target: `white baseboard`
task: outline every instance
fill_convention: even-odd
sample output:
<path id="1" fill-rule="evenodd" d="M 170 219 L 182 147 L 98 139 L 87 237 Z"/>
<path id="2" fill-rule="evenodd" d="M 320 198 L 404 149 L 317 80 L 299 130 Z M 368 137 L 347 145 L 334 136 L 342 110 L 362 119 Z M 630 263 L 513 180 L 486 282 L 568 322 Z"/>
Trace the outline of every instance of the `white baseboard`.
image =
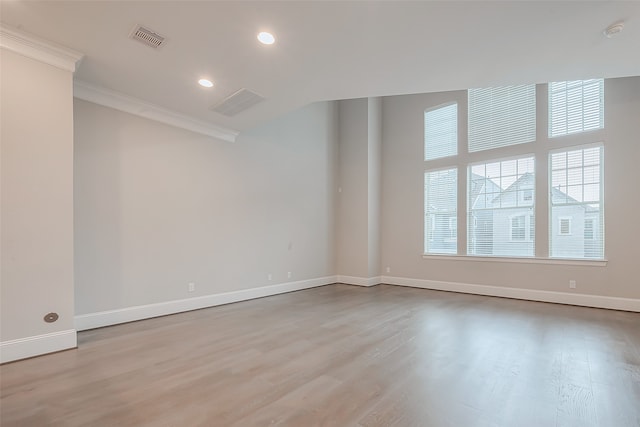
<path id="1" fill-rule="evenodd" d="M 125 308 L 80 315 L 75 315 L 75 322 L 76 330 L 80 331 L 145 319 L 236 302 L 274 295 L 336 283 L 336 276 L 328 276 L 320 278 L 304 280 L 242 290 L 204 296 Z"/>
<path id="2" fill-rule="evenodd" d="M 62 331 L 1 342 L 0 343 L 0 363 L 4 363 L 36 356 L 77 347 L 77 340 L 76 329 Z"/>
<path id="3" fill-rule="evenodd" d="M 336 281 L 339 283 L 351 285 L 368 287 L 377 285 L 381 283 L 381 276 L 367 278 L 351 276 L 338 275 Z"/>
<path id="4" fill-rule="evenodd" d="M 381 282 L 387 284 L 427 289 L 449 291 L 481 295 L 502 297 L 535 301 L 556 303 L 635 312 L 640 312 L 640 299 L 634 299 L 583 294 L 514 288 L 440 281 L 397 277 L 381 276 Z"/>

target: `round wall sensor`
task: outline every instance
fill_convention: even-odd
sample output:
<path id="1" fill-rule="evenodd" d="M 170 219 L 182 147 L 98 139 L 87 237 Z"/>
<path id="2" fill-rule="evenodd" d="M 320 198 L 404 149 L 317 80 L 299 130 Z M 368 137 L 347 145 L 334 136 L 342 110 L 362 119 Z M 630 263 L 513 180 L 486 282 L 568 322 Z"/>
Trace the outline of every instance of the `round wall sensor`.
<path id="1" fill-rule="evenodd" d="M 58 320 L 59 316 L 57 313 L 53 312 L 49 313 L 44 316 L 44 321 L 48 323 L 52 323 Z"/>
<path id="2" fill-rule="evenodd" d="M 611 25 L 604 30 L 603 33 L 607 38 L 611 38 L 615 36 L 621 32 L 623 30 L 624 26 L 624 22 L 618 22 Z"/>

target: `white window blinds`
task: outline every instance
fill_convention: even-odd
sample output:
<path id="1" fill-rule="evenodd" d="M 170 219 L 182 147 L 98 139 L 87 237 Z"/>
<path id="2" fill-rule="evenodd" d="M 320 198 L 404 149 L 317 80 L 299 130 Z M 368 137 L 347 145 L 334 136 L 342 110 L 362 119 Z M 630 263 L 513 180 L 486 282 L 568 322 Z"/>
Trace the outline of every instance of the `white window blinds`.
<path id="1" fill-rule="evenodd" d="M 469 151 L 473 152 L 507 146 L 535 141 L 536 137 L 536 107 L 535 84 L 492 88 L 468 89 L 468 137 Z"/>
<path id="2" fill-rule="evenodd" d="M 457 169 L 451 169 L 425 172 L 425 253 L 438 254 L 457 254 Z"/>
<path id="3" fill-rule="evenodd" d="M 467 251 L 471 255 L 529 257 L 534 256 L 535 233 L 535 205 L 534 201 L 535 187 L 535 170 L 533 157 L 524 157 L 515 159 L 478 164 L 469 166 L 468 205 L 468 236 Z"/>
<path id="4" fill-rule="evenodd" d="M 425 160 L 431 160 L 444 157 L 452 156 L 457 154 L 457 104 L 452 104 L 442 107 L 426 111 L 425 110 L 424 117 Z"/>
<path id="5" fill-rule="evenodd" d="M 550 186 L 550 256 L 557 258 L 587 258 L 602 259 L 604 255 L 604 237 L 602 167 L 603 146 L 550 153 L 550 160 L 551 169 Z"/>
<path id="6" fill-rule="evenodd" d="M 592 79 L 575 81 L 553 82 L 549 83 L 549 137 L 555 137 L 580 132 L 603 128 L 603 98 L 604 84 L 603 79 Z"/>

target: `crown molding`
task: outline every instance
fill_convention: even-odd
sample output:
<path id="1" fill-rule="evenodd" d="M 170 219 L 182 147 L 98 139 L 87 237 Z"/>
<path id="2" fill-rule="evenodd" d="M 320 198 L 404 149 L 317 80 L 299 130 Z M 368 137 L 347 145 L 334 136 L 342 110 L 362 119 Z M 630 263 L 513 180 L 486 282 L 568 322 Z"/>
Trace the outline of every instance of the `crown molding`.
<path id="1" fill-rule="evenodd" d="M 84 55 L 76 51 L 53 43 L 44 39 L 10 28 L 4 24 L 0 23 L 0 47 L 39 61 L 73 73 Z"/>
<path id="2" fill-rule="evenodd" d="M 155 121 L 191 131 L 197 133 L 230 142 L 234 142 L 239 132 L 235 130 L 222 127 L 187 116 L 118 92 L 110 90 L 82 81 L 76 79 L 74 82 L 74 97 L 135 115 Z"/>

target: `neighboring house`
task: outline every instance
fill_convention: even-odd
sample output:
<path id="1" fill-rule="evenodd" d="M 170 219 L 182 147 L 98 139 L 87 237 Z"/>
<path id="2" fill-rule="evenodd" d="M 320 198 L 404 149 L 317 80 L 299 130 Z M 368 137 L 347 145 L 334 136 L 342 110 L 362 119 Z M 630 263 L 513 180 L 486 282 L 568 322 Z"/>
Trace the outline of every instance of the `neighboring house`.
<path id="1" fill-rule="evenodd" d="M 474 255 L 494 255 L 494 213 L 492 210 L 492 203 L 496 196 L 501 193 L 501 188 L 491 180 L 479 175 L 471 173 L 471 180 L 469 200 L 472 212 L 468 222 L 469 226 L 468 231 L 468 253 Z"/>
<path id="2" fill-rule="evenodd" d="M 576 258 L 603 258 L 603 252 L 602 237 L 601 232 L 602 228 L 599 223 L 601 218 L 599 209 L 584 205 L 571 205 L 577 201 L 558 189 L 553 187 L 552 194 L 554 204 L 562 203 L 566 200 L 569 204 L 565 206 L 557 206 L 552 210 L 551 225 L 551 231 L 554 241 L 551 249 L 553 257 Z"/>
<path id="3" fill-rule="evenodd" d="M 517 256 L 535 256 L 535 219 L 534 215 L 535 179 L 532 174 L 526 173 L 504 190 L 490 179 L 475 174 L 471 175 L 471 192 L 468 199 L 471 207 L 468 223 L 468 255 Z M 551 256 L 569 258 L 599 258 L 603 257 L 601 239 L 600 214 L 598 208 L 582 205 L 559 189 L 553 187 L 552 196 L 555 207 L 550 218 L 553 245 Z M 426 232 L 430 253 L 456 253 L 457 225 L 455 206 L 447 206 L 452 202 L 448 202 L 440 206 L 431 206 Z M 449 192 L 455 192 L 456 186 L 455 176 L 441 176 L 435 184 L 442 186 Z"/>
<path id="4" fill-rule="evenodd" d="M 535 220 L 534 215 L 535 177 L 529 173 L 525 173 L 511 185 L 505 189 L 491 201 L 491 205 L 493 216 L 493 238 L 494 250 L 492 255 L 526 256 L 535 256 L 534 244 L 535 238 Z"/>

